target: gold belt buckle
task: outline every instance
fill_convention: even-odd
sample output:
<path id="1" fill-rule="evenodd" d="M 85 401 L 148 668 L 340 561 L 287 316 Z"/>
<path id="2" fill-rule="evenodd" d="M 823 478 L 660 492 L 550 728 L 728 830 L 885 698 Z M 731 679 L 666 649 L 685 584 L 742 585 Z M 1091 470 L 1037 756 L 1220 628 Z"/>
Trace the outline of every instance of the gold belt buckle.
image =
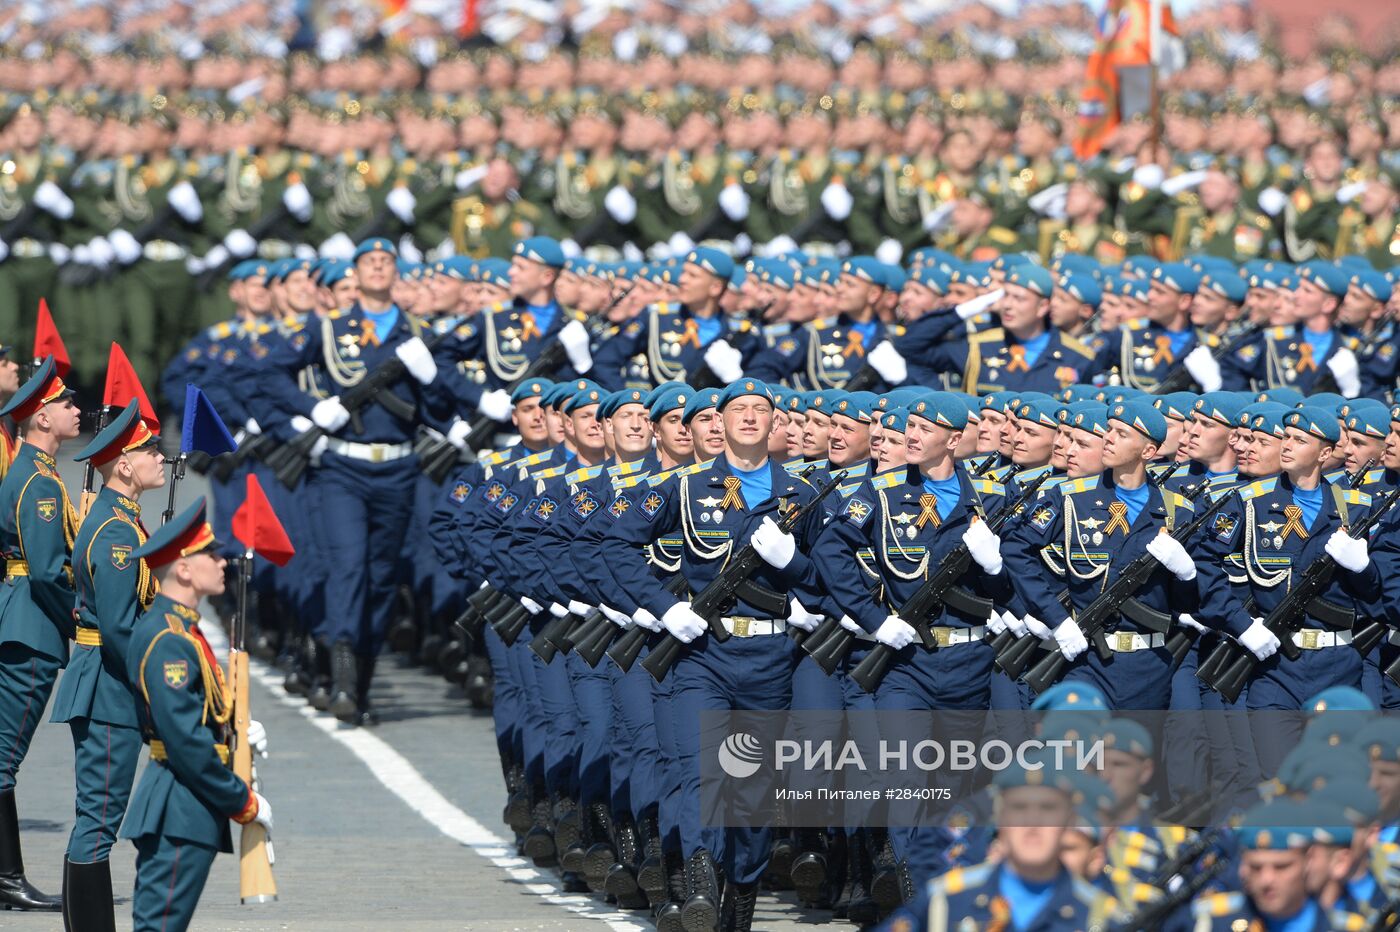
<path id="1" fill-rule="evenodd" d="M 933 632 L 935 641 L 938 647 L 946 647 L 950 645 L 953 629 L 948 627 L 934 627 Z"/>
<path id="2" fill-rule="evenodd" d="M 370 444 L 370 461 L 374 463 L 380 463 L 384 461 L 385 451 L 385 446 L 381 444 Z"/>
<path id="3" fill-rule="evenodd" d="M 1129 632 L 1120 632 L 1115 634 L 1115 641 L 1116 645 L 1115 649 L 1119 652 L 1131 652 L 1134 648 L 1133 634 Z"/>
<path id="4" fill-rule="evenodd" d="M 1301 646 L 1305 649 L 1312 650 L 1318 649 L 1319 645 L 1319 637 L 1321 632 L 1316 629 L 1304 629 L 1302 632 L 1303 637 Z"/>
<path id="5" fill-rule="evenodd" d="M 747 617 L 732 617 L 731 622 L 733 629 L 733 635 L 739 637 L 745 637 L 749 636 L 751 618 Z"/>

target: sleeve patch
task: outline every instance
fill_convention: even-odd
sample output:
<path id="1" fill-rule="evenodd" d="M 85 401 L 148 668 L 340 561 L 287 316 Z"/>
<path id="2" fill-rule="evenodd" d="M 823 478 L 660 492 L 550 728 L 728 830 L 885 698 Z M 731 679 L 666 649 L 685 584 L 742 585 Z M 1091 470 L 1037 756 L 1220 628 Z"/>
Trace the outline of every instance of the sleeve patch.
<path id="1" fill-rule="evenodd" d="M 516 493 L 510 492 L 502 495 L 495 503 L 496 510 L 502 514 L 508 514 L 519 501 L 519 497 Z"/>
<path id="2" fill-rule="evenodd" d="M 609 508 L 610 513 L 615 519 L 619 518 L 629 510 L 631 506 L 631 502 L 626 496 L 619 494 L 615 498 Z"/>
<path id="3" fill-rule="evenodd" d="M 1047 529 L 1055 519 L 1057 511 L 1054 507 L 1048 504 L 1042 504 L 1033 511 L 1029 520 L 1032 526 L 1042 531 Z"/>
<path id="4" fill-rule="evenodd" d="M 653 519 L 665 504 L 665 499 L 658 491 L 651 491 L 643 501 L 641 507 L 642 514 L 649 520 Z"/>
<path id="5" fill-rule="evenodd" d="M 558 507 L 558 502 L 547 496 L 540 498 L 537 504 L 531 512 L 531 516 L 538 522 L 542 524 L 548 524 Z"/>
<path id="6" fill-rule="evenodd" d="M 506 487 L 501 481 L 495 481 L 486 486 L 483 490 L 482 495 L 483 500 L 487 503 L 495 503 L 506 493 Z"/>
<path id="7" fill-rule="evenodd" d="M 57 514 L 57 502 L 56 498 L 42 498 L 36 500 L 36 507 L 38 515 L 44 522 L 52 522 Z"/>
<path id="8" fill-rule="evenodd" d="M 471 491 L 471 484 L 464 482 L 458 482 L 453 487 L 449 495 L 450 500 L 457 504 L 463 503 L 469 495 Z"/>
<path id="9" fill-rule="evenodd" d="M 131 554 L 134 547 L 127 545 L 114 545 L 111 547 L 110 558 L 112 566 L 118 570 L 124 571 L 131 566 Z"/>
<path id="10" fill-rule="evenodd" d="M 1236 527 L 1236 522 L 1234 518 L 1225 514 L 1218 514 L 1215 518 L 1212 527 L 1212 532 L 1219 541 L 1224 542 L 1228 542 L 1233 534 Z"/>
<path id="11" fill-rule="evenodd" d="M 873 510 L 872 506 L 862 499 L 853 496 L 846 503 L 841 514 L 852 524 L 858 527 L 863 527 L 868 520 Z"/>
<path id="12" fill-rule="evenodd" d="M 586 519 L 601 507 L 601 503 L 595 495 L 589 489 L 583 489 L 573 496 L 571 503 L 571 510 L 577 517 Z"/>
<path id="13" fill-rule="evenodd" d="M 171 688 L 180 689 L 184 688 L 188 682 L 189 677 L 187 660 L 183 660 L 164 662 L 163 671 L 164 681 Z"/>

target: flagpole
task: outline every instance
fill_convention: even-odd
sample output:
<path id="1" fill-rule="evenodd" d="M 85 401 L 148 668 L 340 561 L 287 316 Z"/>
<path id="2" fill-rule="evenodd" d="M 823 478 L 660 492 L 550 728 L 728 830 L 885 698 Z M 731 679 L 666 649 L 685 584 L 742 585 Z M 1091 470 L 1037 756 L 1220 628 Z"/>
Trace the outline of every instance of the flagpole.
<path id="1" fill-rule="evenodd" d="M 1162 132 L 1162 122 L 1158 83 L 1158 75 L 1161 58 L 1161 51 L 1163 0 L 1149 0 L 1149 54 L 1150 70 L 1149 74 L 1150 88 L 1151 151 L 1154 162 L 1159 161 Z"/>

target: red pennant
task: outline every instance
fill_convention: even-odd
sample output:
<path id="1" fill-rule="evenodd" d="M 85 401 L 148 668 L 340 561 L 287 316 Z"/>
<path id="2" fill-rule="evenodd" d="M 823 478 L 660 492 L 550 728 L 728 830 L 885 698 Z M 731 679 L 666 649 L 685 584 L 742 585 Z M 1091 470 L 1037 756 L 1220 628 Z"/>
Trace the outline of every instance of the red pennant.
<path id="1" fill-rule="evenodd" d="M 296 552 L 265 494 L 255 474 L 250 472 L 247 476 L 246 496 L 243 503 L 234 514 L 232 520 L 232 533 L 247 548 L 278 566 L 285 566 Z"/>
<path id="2" fill-rule="evenodd" d="M 41 360 L 51 355 L 55 358 L 56 370 L 61 379 L 69 373 L 71 366 L 66 347 L 53 320 L 45 298 L 41 297 L 39 303 L 34 346 L 34 360 Z"/>
<path id="3" fill-rule="evenodd" d="M 115 341 L 111 346 L 103 399 L 103 405 L 124 408 L 134 399 L 138 401 L 142 420 L 153 434 L 159 434 L 160 423 L 138 376 L 121 347 Z"/>

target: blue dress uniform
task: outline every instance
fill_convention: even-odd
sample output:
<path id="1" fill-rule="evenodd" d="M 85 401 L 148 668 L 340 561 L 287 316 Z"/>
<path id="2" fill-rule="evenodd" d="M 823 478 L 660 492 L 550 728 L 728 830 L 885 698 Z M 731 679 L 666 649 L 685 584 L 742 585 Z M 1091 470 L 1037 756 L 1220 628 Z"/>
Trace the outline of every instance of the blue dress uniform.
<path id="1" fill-rule="evenodd" d="M 746 367 L 745 374 L 755 379 L 776 383 L 781 381 L 810 391 L 843 387 L 864 366 L 866 353 L 884 338 L 884 325 L 878 320 L 862 322 L 841 315 L 810 322 L 789 336 L 779 338 L 772 347 L 758 351 Z"/>
<path id="2" fill-rule="evenodd" d="M 199 612 L 161 593 L 134 626 L 126 656 L 127 675 L 134 688 L 143 734 L 150 740 L 151 758 L 133 795 L 119 836 L 134 842 L 137 850 L 136 884 L 132 900 L 135 932 L 187 929 L 216 854 L 233 850 L 228 822 L 250 823 L 258 814 L 259 800 L 251 788 L 230 769 L 227 728 L 231 715 L 220 668 L 198 628 Z M 154 570 L 216 544 L 202 498 L 155 533 L 130 559 L 143 560 Z"/>
<path id="3" fill-rule="evenodd" d="M 125 653 L 137 617 L 153 600 L 157 590 L 149 569 L 130 555 L 147 541 L 137 502 L 106 487 L 100 490 L 74 541 L 77 606 L 76 646 L 55 698 L 50 721 L 70 723 L 73 738 L 76 779 L 75 822 L 68 844 L 65 888 L 71 911 L 82 901 L 94 903 L 96 908 L 110 910 L 111 886 L 108 858 L 129 799 L 142 743 L 135 704 L 126 674 Z M 76 459 L 100 465 L 127 452 L 155 446 L 157 439 L 142 421 L 135 400 Z"/>
<path id="4" fill-rule="evenodd" d="M 1371 505 L 1370 494 L 1323 481 L 1310 498 L 1316 514 L 1307 521 L 1308 493 L 1296 489 L 1285 474 L 1254 481 L 1235 490 L 1232 502 L 1219 512 L 1197 547 L 1201 606 L 1195 617 L 1203 623 L 1237 639 L 1251 626 L 1251 617 L 1265 617 L 1290 590 L 1295 575 L 1323 556 L 1327 539 L 1337 529 L 1364 516 Z M 1293 639 L 1303 652 L 1294 662 L 1279 653 L 1260 663 L 1248 687 L 1247 708 L 1297 710 L 1312 696 L 1328 686 L 1361 686 L 1362 658 L 1350 647 L 1351 629 L 1358 602 L 1367 605 L 1380 593 L 1381 579 L 1374 559 L 1360 574 L 1339 567 Z M 1254 741 L 1263 773 L 1273 773 L 1286 750 L 1294 745 L 1300 731 L 1282 723 L 1276 728 L 1254 731 Z M 1333 620 L 1331 625 L 1317 617 L 1318 612 Z"/>
<path id="5" fill-rule="evenodd" d="M 1086 608 L 1126 565 L 1140 556 L 1165 523 L 1169 527 L 1190 519 L 1192 506 L 1181 494 L 1147 485 L 1121 493 L 1114 485 L 1111 472 L 1062 482 L 1016 526 L 1003 549 L 1009 574 L 1029 612 L 1053 629 L 1066 615 L 1058 597 L 1059 581 L 1042 573 L 1042 561 L 1055 563 L 1062 568 L 1073 610 Z M 1182 583 L 1161 567 L 1135 595 L 1136 602 L 1105 633 L 1114 657 L 1105 663 L 1092 647 L 1070 665 L 1066 678 L 1090 681 L 1105 694 L 1112 709 L 1167 709 L 1170 696 L 1172 664 L 1163 633 L 1152 630 L 1151 623 L 1168 622 L 1176 610 L 1196 604 L 1194 583 Z M 1116 404 L 1112 418 L 1155 414 L 1162 434 L 1166 425 L 1154 408 L 1136 413 Z M 1131 517 L 1131 499 L 1140 495 L 1140 511 Z"/>
<path id="6" fill-rule="evenodd" d="M 412 443 L 419 418 L 445 428 L 452 404 L 439 379 L 425 386 L 407 375 L 358 413 L 358 419 L 330 436 L 319 467 L 321 521 L 327 546 L 326 567 L 337 576 L 336 585 L 327 585 L 324 636 L 332 649 L 333 681 L 332 711 L 345 721 L 371 722 L 368 694 L 375 661 L 394 610 L 398 563 L 411 510 L 416 467 Z M 371 315 L 358 305 L 343 312 L 330 314 L 298 335 L 307 339 L 283 341 L 270 349 L 262 389 L 281 406 L 309 418 L 318 403 L 298 387 L 294 375 L 307 367 L 319 371 L 333 388 L 344 389 L 359 383 L 368 373 L 393 358 L 401 346 L 419 338 L 420 324 L 393 305 L 385 313 Z M 356 257 L 375 251 L 395 252 L 389 240 L 373 239 L 359 245 Z"/>
<path id="7" fill-rule="evenodd" d="M 1184 358 L 1200 343 L 1197 332 L 1190 327 L 1180 331 L 1172 331 L 1154 321 L 1139 318 L 1118 328 L 1117 339 L 1109 339 L 1096 358 L 1095 372 L 1116 372 L 1124 386 L 1152 392 L 1160 382 L 1182 366 Z M 1178 295 L 1194 295 L 1200 286 L 1200 274 L 1183 263 L 1167 263 L 1151 269 L 1151 281 Z"/>
<path id="8" fill-rule="evenodd" d="M 61 900 L 38 893 L 24 878 L 15 795 L 16 778 L 61 668 L 66 665 L 74 629 L 71 548 L 78 520 L 52 456 L 28 442 L 22 444 L 0 487 L 0 542 L 6 562 L 5 582 L 0 588 L 0 904 L 7 908 L 57 910 Z M 21 423 L 50 403 L 63 401 L 72 394 L 58 376 L 51 356 L 0 411 Z"/>
<path id="9" fill-rule="evenodd" d="M 800 550 L 781 573 L 764 565 L 750 580 L 781 597 L 782 607 L 753 605 L 741 599 L 723 622 L 735 635 L 721 644 L 704 633 L 684 649 L 668 679 L 674 679 L 672 710 L 682 780 L 680 826 L 683 853 L 704 872 L 711 852 L 731 880 L 744 886 L 755 882 L 764 869 L 771 842 L 771 830 L 703 828 L 699 808 L 700 715 L 705 710 L 780 710 L 788 707 L 796 658 L 793 642 L 785 636 L 786 592 L 811 570 L 802 545 L 815 531 L 820 515 L 812 515 L 796 530 Z M 771 460 L 751 475 L 739 475 L 722 456 L 703 469 L 650 488 L 608 532 L 607 542 L 623 556 L 612 565 L 618 582 L 638 604 L 659 618 L 680 601 L 660 587 L 647 567 L 644 548 L 658 538 L 678 534 L 684 543 L 679 570 L 695 593 L 703 590 L 724 566 L 724 558 L 746 544 L 765 517 L 775 517 L 813 498 L 816 490 Z M 737 397 L 753 394 L 772 399 L 767 387 L 755 379 L 742 379 L 721 392 L 718 408 Z M 708 896 L 714 891 L 694 890 Z"/>
<path id="10" fill-rule="evenodd" d="M 1396 390 L 1400 369 L 1400 330 L 1393 320 L 1383 320 L 1369 336 L 1343 327 L 1343 342 L 1357 356 L 1360 372 L 1360 396 L 1383 399 Z M 1393 287 L 1385 275 L 1372 269 L 1351 272 L 1350 287 L 1383 307 L 1391 300 Z"/>

